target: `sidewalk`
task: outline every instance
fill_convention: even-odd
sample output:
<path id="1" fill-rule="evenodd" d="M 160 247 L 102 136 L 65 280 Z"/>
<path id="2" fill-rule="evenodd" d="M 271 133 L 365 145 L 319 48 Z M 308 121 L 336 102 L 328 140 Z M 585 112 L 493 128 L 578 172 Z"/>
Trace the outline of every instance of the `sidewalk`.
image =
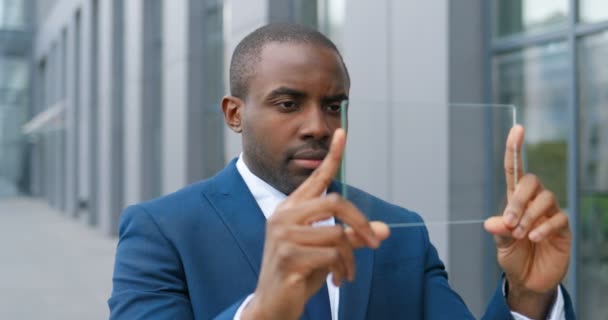
<path id="1" fill-rule="evenodd" d="M 0 319 L 107 319 L 109 314 L 106 302 L 111 292 L 111 280 L 116 240 L 103 235 L 98 231 L 72 219 L 48 207 L 43 201 L 29 198 L 0 199 L 0 253 L 2 258 L 0 264 Z"/>

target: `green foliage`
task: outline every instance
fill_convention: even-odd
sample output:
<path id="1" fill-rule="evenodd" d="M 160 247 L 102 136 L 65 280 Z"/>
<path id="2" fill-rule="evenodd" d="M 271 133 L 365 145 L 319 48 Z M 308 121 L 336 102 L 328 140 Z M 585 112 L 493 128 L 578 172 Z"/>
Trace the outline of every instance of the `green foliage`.
<path id="1" fill-rule="evenodd" d="M 568 203 L 567 200 L 567 141 L 549 141 L 535 144 L 529 144 L 526 146 L 527 172 L 537 175 L 545 187 L 553 192 L 559 201 L 561 208 L 567 208 Z"/>

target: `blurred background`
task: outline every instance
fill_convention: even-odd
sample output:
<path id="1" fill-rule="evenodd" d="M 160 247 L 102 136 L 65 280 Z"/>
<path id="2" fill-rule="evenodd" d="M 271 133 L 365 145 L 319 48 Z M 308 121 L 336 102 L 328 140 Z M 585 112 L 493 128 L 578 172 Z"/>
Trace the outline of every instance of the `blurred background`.
<path id="1" fill-rule="evenodd" d="M 573 297 L 580 319 L 608 319 L 608 153 L 608 1 L 602 0 L 375 0 L 0 0 L 0 247 L 3 258 L 0 267 L 0 319 L 106 319 L 118 218 L 125 205 L 157 197 L 214 174 L 240 152 L 240 138 L 224 127 L 219 101 L 226 92 L 227 65 L 234 46 L 248 33 L 267 22 L 289 21 L 312 26 L 329 36 L 341 50 L 352 77 L 351 101 L 373 104 L 385 117 L 371 123 L 353 108 L 350 121 L 363 123 L 350 129 L 348 181 L 373 193 L 421 213 L 426 219 L 459 219 L 473 213 L 483 216 L 495 214 L 504 193 L 488 165 L 502 161 L 493 151 L 464 154 L 456 144 L 457 128 L 479 124 L 475 119 L 454 117 L 450 102 L 514 104 L 519 107 L 519 121 L 526 126 L 525 160 L 528 171 L 535 172 L 558 197 L 562 208 L 569 214 L 575 243 L 566 285 Z M 498 273 L 492 240 L 479 228 L 439 227 L 430 228 L 431 236 L 450 272 L 450 281 L 476 315 L 481 314 L 497 283 Z M 391 151 L 396 144 L 410 146 L 406 157 Z M 425 107 L 410 104 L 396 112 L 402 101 L 427 101 Z M 463 169 L 458 163 L 476 160 L 480 166 Z M 386 164 L 375 161 L 373 155 L 388 154 Z M 363 147 L 375 138 L 374 151 Z"/>

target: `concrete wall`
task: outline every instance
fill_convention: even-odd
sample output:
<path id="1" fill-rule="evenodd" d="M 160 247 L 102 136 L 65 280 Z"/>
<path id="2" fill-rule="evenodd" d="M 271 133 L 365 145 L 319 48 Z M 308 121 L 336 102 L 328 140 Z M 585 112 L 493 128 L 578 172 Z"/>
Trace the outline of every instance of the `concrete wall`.
<path id="1" fill-rule="evenodd" d="M 226 39 L 226 57 L 225 61 L 229 61 L 233 51 L 237 44 L 250 32 L 268 22 L 268 4 L 267 0 L 231 0 L 226 2 L 227 14 L 227 18 L 225 23 Z M 234 133 L 224 125 L 225 149 L 225 158 L 227 162 L 238 156 L 241 151 L 241 140 L 240 135 Z"/>
<path id="2" fill-rule="evenodd" d="M 122 110 L 123 102 L 122 97 L 124 80 L 123 79 L 123 44 L 122 40 L 123 30 L 123 13 L 122 1 L 118 0 L 99 1 L 99 75 L 99 116 L 98 121 L 99 131 L 99 176 L 98 180 L 99 226 L 104 233 L 111 234 L 117 233 L 117 218 L 123 207 L 123 126 L 124 116 Z"/>
<path id="3" fill-rule="evenodd" d="M 163 101 L 162 158 L 162 192 L 166 193 L 174 191 L 188 184 L 213 175 L 223 167 L 225 155 L 223 120 L 219 111 L 219 101 L 214 103 L 212 95 L 217 95 L 208 90 L 210 81 L 221 81 L 221 75 L 215 78 L 210 65 L 218 62 L 210 60 L 204 48 L 212 33 L 206 31 L 211 27 L 206 22 L 207 17 L 217 6 L 215 1 L 184 0 L 186 1 L 163 1 L 163 71 L 162 97 Z M 227 11 L 233 3 L 227 2 L 223 4 Z M 247 16 L 255 16 L 256 11 L 249 11 Z M 227 21 L 223 29 L 231 30 Z M 239 10 L 246 10 L 240 6 Z"/>
<path id="4" fill-rule="evenodd" d="M 142 120 L 143 107 L 142 100 L 142 73 L 143 65 L 141 57 L 143 51 L 142 47 L 143 27 L 143 12 L 144 0 L 131 0 L 125 2 L 125 16 L 128 17 L 125 22 L 125 62 L 126 66 L 125 75 L 125 107 L 124 111 L 125 121 L 125 146 L 124 150 L 125 160 L 125 204 L 133 204 L 142 200 L 142 186 L 140 182 L 142 178 L 141 162 L 142 162 L 141 142 L 142 138 Z"/>
<path id="5" fill-rule="evenodd" d="M 166 50 L 163 55 L 164 80 L 163 85 L 163 105 L 166 111 L 164 115 L 164 127 L 162 139 L 163 147 L 163 193 L 171 192 L 183 186 L 187 179 L 187 169 L 186 154 L 188 146 L 187 132 L 184 125 L 187 121 L 187 84 L 188 60 L 187 43 L 189 34 L 187 21 L 188 13 L 188 3 L 184 1 L 163 1 L 163 20 L 166 26 L 163 31 L 164 47 L 172 50 Z"/>

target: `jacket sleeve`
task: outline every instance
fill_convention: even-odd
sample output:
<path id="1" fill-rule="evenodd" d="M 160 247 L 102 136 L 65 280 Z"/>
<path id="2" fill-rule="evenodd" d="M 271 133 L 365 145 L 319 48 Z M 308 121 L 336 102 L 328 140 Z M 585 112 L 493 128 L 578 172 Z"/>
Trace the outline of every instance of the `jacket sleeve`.
<path id="1" fill-rule="evenodd" d="M 145 319 L 194 319 L 194 317 L 181 260 L 176 248 L 163 233 L 151 215 L 142 206 L 130 206 L 123 212 L 119 226 L 119 239 L 116 253 L 112 293 L 108 302 L 110 310 L 110 319 L 126 319 L 130 320 Z M 242 301 L 238 301 L 218 315 L 215 319 L 231 319 Z"/>
<path id="2" fill-rule="evenodd" d="M 435 249 L 428 241 L 425 275 L 426 279 L 425 290 L 425 319 L 474 319 L 474 318 L 459 295 L 449 286 L 447 279 L 447 274 L 443 264 L 440 260 Z M 493 296 L 490 301 L 482 318 L 485 320 L 513 320 L 512 314 L 502 290 L 503 277 L 501 278 Z M 561 289 L 563 294 L 566 318 L 568 320 L 576 320 L 571 300 L 566 290 L 562 285 Z"/>
<path id="3" fill-rule="evenodd" d="M 503 319 L 514 319 L 511 315 L 510 310 L 505 297 L 503 291 L 502 285 L 504 280 L 504 273 L 500 280 L 498 285 L 482 319 L 486 320 Z M 566 320 L 575 320 L 576 318 L 571 300 L 567 291 L 564 286 L 560 285 L 560 286 L 564 301 L 564 308 Z"/>

